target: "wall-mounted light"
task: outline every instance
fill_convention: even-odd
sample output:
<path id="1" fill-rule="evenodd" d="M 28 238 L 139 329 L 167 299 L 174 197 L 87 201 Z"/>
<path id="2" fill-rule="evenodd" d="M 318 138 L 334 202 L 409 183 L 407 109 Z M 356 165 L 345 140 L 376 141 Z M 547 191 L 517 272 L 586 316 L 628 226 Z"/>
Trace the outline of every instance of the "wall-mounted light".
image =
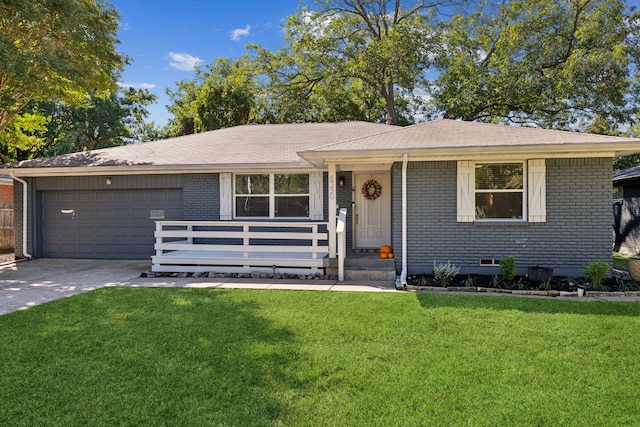
<path id="1" fill-rule="evenodd" d="M 343 175 L 340 175 L 339 179 L 338 177 L 338 184 L 340 188 L 343 188 L 345 184 L 345 177 Z"/>
<path id="2" fill-rule="evenodd" d="M 106 185 L 109 186 L 112 184 L 112 179 L 109 177 L 107 177 L 105 181 Z"/>

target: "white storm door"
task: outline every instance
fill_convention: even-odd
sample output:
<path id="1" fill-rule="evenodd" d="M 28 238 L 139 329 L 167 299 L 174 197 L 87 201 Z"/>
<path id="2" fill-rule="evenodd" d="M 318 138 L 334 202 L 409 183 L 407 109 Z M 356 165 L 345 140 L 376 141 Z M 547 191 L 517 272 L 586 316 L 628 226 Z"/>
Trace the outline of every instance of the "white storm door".
<path id="1" fill-rule="evenodd" d="M 355 245 L 355 249 L 377 249 L 383 245 L 391 245 L 391 193 L 390 176 L 389 172 L 382 172 L 378 173 L 371 173 L 355 174 L 354 181 L 355 185 L 354 194 L 355 205 L 353 214 Z M 379 197 L 372 196 L 370 195 L 368 199 L 363 192 L 363 188 L 366 183 L 373 179 L 379 184 Z M 373 193 L 374 189 L 372 188 L 369 193 Z"/>

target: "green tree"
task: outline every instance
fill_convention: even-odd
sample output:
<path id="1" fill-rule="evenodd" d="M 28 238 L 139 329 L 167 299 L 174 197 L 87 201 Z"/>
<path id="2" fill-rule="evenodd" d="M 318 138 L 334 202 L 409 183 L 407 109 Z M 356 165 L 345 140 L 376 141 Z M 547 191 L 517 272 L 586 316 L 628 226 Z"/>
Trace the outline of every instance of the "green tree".
<path id="1" fill-rule="evenodd" d="M 166 90 L 173 103 L 167 107 L 174 116 L 167 129 L 168 136 L 175 136 L 206 131 L 248 123 L 250 119 L 255 103 L 256 89 L 256 77 L 252 62 L 246 56 L 237 60 L 226 58 L 220 58 L 207 65 L 205 69 L 196 68 L 194 79 L 177 82 L 177 88 L 173 90 Z"/>
<path id="2" fill-rule="evenodd" d="M 436 113 L 443 112 L 445 117 L 472 120 L 532 123 L 551 128 L 582 128 L 597 117 L 623 122 L 630 117 L 629 98 L 634 78 L 632 71 L 637 53 L 635 42 L 637 16 L 626 10 L 624 0 L 525 0 L 483 4 L 473 13 L 454 16 L 443 28 L 442 45 L 435 59 L 441 73 L 435 82 L 432 94 Z"/>
<path id="3" fill-rule="evenodd" d="M 117 78 L 127 59 L 116 51 L 119 15 L 112 5 L 101 0 L 40 0 L 36 1 L 4 0 L 0 4 L 0 131 L 6 128 L 32 100 L 47 101 L 58 99 L 72 105 L 81 103 L 87 94 L 94 91 L 115 90 Z"/>
<path id="4" fill-rule="evenodd" d="M 0 133 L 0 155 L 3 162 L 17 161 L 33 158 L 104 148 L 155 139 L 154 126 L 145 122 L 148 113 L 146 107 L 155 100 L 155 96 L 145 89 L 138 90 L 129 88 L 103 95 L 93 94 L 80 106 L 69 105 L 61 101 L 47 102 L 32 102 L 24 110 L 7 128 Z"/>
<path id="5" fill-rule="evenodd" d="M 395 125 L 409 120 L 410 112 L 402 109 L 411 103 L 413 89 L 420 84 L 423 72 L 429 64 L 429 57 L 432 34 L 429 30 L 433 25 L 437 9 L 442 2 L 413 1 L 369 0 L 324 0 L 316 2 L 315 9 L 303 8 L 287 20 L 285 34 L 288 47 L 273 53 L 255 46 L 258 63 L 262 64 L 270 94 L 274 96 L 266 105 L 275 111 L 274 116 L 282 115 L 289 121 L 308 120 L 383 119 L 386 114 Z"/>

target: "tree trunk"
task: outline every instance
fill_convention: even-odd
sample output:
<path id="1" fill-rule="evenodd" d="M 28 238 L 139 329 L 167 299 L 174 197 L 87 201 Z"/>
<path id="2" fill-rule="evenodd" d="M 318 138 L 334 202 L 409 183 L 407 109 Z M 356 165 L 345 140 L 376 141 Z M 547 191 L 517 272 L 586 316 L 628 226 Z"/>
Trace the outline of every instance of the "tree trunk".
<path id="1" fill-rule="evenodd" d="M 398 125 L 398 118 L 395 104 L 394 87 L 394 83 L 393 78 L 389 78 L 386 85 L 382 89 L 382 94 L 385 100 L 385 106 L 388 116 L 387 120 L 387 124 L 394 125 Z"/>

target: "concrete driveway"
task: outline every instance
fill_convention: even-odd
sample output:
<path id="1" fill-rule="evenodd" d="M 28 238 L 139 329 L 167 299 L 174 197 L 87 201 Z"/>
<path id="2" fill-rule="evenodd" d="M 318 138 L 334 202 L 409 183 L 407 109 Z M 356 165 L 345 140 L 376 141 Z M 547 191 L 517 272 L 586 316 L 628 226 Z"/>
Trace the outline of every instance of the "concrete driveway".
<path id="1" fill-rule="evenodd" d="M 175 278 L 171 277 L 153 278 L 140 277 L 141 273 L 151 269 L 151 260 L 112 260 L 36 259 L 0 267 L 0 315 L 27 308 L 50 301 L 107 286 L 168 287 L 261 289 L 314 290 L 389 292 L 395 291 L 395 286 L 390 283 L 379 284 L 317 280 L 300 281 L 296 280 L 265 280 L 221 278 Z"/>

